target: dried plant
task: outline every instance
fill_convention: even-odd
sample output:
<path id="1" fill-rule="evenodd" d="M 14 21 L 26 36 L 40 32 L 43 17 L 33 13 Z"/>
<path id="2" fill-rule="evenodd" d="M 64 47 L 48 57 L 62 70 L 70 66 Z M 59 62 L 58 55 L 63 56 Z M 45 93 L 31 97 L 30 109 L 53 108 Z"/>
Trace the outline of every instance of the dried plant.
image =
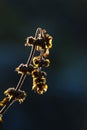
<path id="1" fill-rule="evenodd" d="M 46 92 L 48 88 L 48 85 L 46 83 L 46 76 L 47 76 L 46 72 L 42 71 L 43 66 L 44 67 L 48 67 L 50 63 L 50 61 L 47 57 L 49 56 L 49 51 L 52 46 L 52 37 L 48 34 L 46 34 L 46 30 L 45 29 L 37 28 L 36 32 L 34 37 L 30 36 L 31 37 L 27 37 L 26 41 L 25 46 L 31 46 L 31 51 L 28 59 L 26 64 L 21 64 L 16 68 L 16 72 L 17 70 L 18 74 L 21 74 L 21 76 L 18 83 L 16 87 L 10 88 L 9 88 L 6 90 L 4 92 L 5 97 L 4 98 L 1 102 L 0 100 L 0 107 L 2 107 L 0 111 L 0 123 L 2 123 L 2 119 L 3 115 L 12 104 L 16 101 L 19 101 L 17 102 L 21 103 L 25 100 L 26 96 L 27 95 L 25 91 L 21 90 L 21 88 L 25 79 L 27 75 L 31 75 L 33 79 L 33 84 L 32 89 L 33 91 L 39 93 L 37 94 L 42 94 Z M 34 57 L 35 51 L 41 52 L 40 53 L 39 55 Z"/>

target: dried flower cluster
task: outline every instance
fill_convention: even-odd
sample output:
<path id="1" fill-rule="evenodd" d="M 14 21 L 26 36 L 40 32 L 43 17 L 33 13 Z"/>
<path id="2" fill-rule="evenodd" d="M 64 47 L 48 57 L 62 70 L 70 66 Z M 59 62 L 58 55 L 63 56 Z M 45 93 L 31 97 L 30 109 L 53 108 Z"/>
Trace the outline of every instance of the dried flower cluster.
<path id="1" fill-rule="evenodd" d="M 31 52 L 29 56 L 28 60 L 26 64 L 20 64 L 16 69 L 16 70 L 21 76 L 19 81 L 16 87 L 10 88 L 7 89 L 4 93 L 5 97 L 4 98 L 0 103 L 0 107 L 2 107 L 2 109 L 0 111 L 0 122 L 2 122 L 2 117 L 3 115 L 12 104 L 16 101 L 19 101 L 17 102 L 21 103 L 25 100 L 26 96 L 27 95 L 25 91 L 21 90 L 21 88 L 25 79 L 27 75 L 31 75 L 33 79 L 33 84 L 32 89 L 33 91 L 39 93 L 37 94 L 42 94 L 46 92 L 48 88 L 48 85 L 46 83 L 46 79 L 47 73 L 42 70 L 44 67 L 48 67 L 50 64 L 50 60 L 48 59 L 49 53 L 49 51 L 52 46 L 52 37 L 48 34 L 46 34 L 46 30 L 39 28 L 37 28 L 35 35 L 35 37 L 29 36 L 26 40 L 25 46 L 30 46 L 32 47 Z M 40 54 L 34 57 L 35 50 L 36 51 L 40 52 L 38 53 Z"/>

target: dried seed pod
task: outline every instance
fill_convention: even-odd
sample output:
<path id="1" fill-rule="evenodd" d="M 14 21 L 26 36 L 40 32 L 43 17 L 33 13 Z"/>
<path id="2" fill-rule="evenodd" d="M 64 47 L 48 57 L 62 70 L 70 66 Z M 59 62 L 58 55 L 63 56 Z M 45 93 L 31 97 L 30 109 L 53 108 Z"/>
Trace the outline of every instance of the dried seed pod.
<path id="1" fill-rule="evenodd" d="M 34 70 L 33 65 L 30 64 L 28 67 L 26 64 L 20 64 L 16 69 L 16 70 L 18 73 L 19 74 L 32 74 L 30 73 Z"/>
<path id="2" fill-rule="evenodd" d="M 40 56 L 37 56 L 33 58 L 33 64 L 36 66 L 34 67 L 39 67 L 40 60 Z"/>
<path id="3" fill-rule="evenodd" d="M 38 49 L 42 50 L 38 47 L 41 47 L 43 49 L 48 49 L 52 48 L 52 38 L 49 34 L 45 34 L 45 36 L 41 38 L 37 38 L 35 42 L 36 47 L 37 46 L 36 50 L 40 50 Z"/>
<path id="4" fill-rule="evenodd" d="M 35 85 L 32 87 L 32 91 L 33 90 L 39 94 L 42 94 L 46 92 L 48 88 L 49 87 L 45 84 L 40 83 Z"/>
<path id="5" fill-rule="evenodd" d="M 48 49 L 52 48 L 52 38 L 53 40 L 52 35 L 51 37 L 48 33 L 47 35 L 46 33 L 45 38 L 46 41 L 45 48 Z"/>
<path id="6" fill-rule="evenodd" d="M 35 66 L 36 67 L 44 67 L 42 66 L 47 67 L 48 67 L 50 63 L 50 60 L 49 59 L 41 58 L 37 56 L 38 57 L 34 57 L 33 59 L 33 63 Z"/>
<path id="7" fill-rule="evenodd" d="M 42 66 L 48 67 L 50 65 L 50 61 L 51 60 L 47 59 L 44 61 L 44 65 Z"/>
<path id="8" fill-rule="evenodd" d="M 5 95 L 9 97 L 9 99 L 13 98 L 21 103 L 22 102 L 25 100 L 26 96 L 26 95 L 25 91 L 19 90 L 17 92 L 15 88 L 10 88 L 8 89 L 4 92 Z"/>
<path id="9" fill-rule="evenodd" d="M 41 83 L 45 84 L 46 82 L 46 78 L 42 77 L 41 78 L 39 77 L 35 78 L 33 78 L 33 84 Z"/>
<path id="10" fill-rule="evenodd" d="M 18 73 L 19 74 L 26 74 L 27 70 L 27 66 L 23 64 L 20 64 L 16 69 L 16 70 Z"/>
<path id="11" fill-rule="evenodd" d="M 45 66 L 44 65 L 44 59 L 41 59 L 41 58 L 37 56 L 38 57 L 34 57 L 33 59 L 33 63 L 36 68 L 39 67 Z"/>
<path id="12" fill-rule="evenodd" d="M 36 77 L 42 77 L 47 76 L 46 72 L 42 71 L 38 69 L 36 69 L 32 71 L 32 77 L 36 78 L 34 77 L 38 78 Z"/>
<path id="13" fill-rule="evenodd" d="M 35 43 L 36 39 L 34 37 L 30 36 L 29 38 L 28 36 L 25 44 L 25 46 L 33 46 Z"/>

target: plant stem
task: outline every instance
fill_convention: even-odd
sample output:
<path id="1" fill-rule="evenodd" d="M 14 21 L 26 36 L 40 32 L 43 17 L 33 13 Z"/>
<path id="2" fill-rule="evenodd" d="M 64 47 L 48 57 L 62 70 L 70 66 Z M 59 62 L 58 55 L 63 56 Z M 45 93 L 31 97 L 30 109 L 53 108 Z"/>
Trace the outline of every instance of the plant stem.
<path id="1" fill-rule="evenodd" d="M 17 90 L 21 89 L 23 83 L 26 77 L 26 74 L 22 74 L 18 83 L 16 87 L 16 91 Z M 29 66 L 32 60 L 35 50 L 35 46 L 36 45 L 32 46 L 31 52 L 27 61 L 27 66 Z"/>
<path id="2" fill-rule="evenodd" d="M 0 110 L 0 115 L 3 115 L 7 110 L 15 101 L 14 97 L 13 97 L 10 99 L 9 100 L 5 106 Z M 26 64 L 27 64 L 28 67 L 31 63 L 35 52 L 35 50 L 36 46 L 34 44 L 31 49 L 31 51 L 28 59 Z M 21 89 L 22 86 L 26 77 L 26 74 L 22 74 L 17 85 L 15 89 L 16 89 L 17 92 L 20 88 Z M 42 29 L 41 28 L 37 28 L 35 35 L 35 38 L 41 37 L 42 31 Z"/>

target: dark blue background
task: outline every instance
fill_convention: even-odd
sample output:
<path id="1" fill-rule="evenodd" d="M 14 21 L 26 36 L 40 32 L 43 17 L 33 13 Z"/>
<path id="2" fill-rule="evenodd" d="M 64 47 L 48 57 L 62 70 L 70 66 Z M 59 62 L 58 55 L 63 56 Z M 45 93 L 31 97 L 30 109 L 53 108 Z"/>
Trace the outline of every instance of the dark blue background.
<path id="1" fill-rule="evenodd" d="M 35 31 L 37 27 L 45 28 L 49 34 L 53 36 L 53 47 L 50 51 L 50 55 L 51 63 L 50 67 L 44 70 L 48 73 L 47 80 L 49 87 L 48 92 L 41 96 L 32 92 L 31 90 L 32 86 L 32 79 L 29 75 L 24 83 L 23 88 L 27 93 L 27 98 L 24 103 L 20 105 L 17 103 L 13 104 L 6 113 L 3 118 L 3 130 L 63 130 L 87 130 L 87 0 L 72 0 L 74 1 L 66 0 L 46 0 L 42 1 L 38 0 L 37 1 L 33 0 L 29 1 L 30 0 L 1 0 L 0 3 L 0 100 L 4 97 L 3 91 L 10 87 L 15 87 L 20 77 L 14 70 L 21 63 L 26 63 L 28 56 L 30 52 L 30 48 L 24 47 L 25 39 L 29 36 L 34 35 Z"/>

